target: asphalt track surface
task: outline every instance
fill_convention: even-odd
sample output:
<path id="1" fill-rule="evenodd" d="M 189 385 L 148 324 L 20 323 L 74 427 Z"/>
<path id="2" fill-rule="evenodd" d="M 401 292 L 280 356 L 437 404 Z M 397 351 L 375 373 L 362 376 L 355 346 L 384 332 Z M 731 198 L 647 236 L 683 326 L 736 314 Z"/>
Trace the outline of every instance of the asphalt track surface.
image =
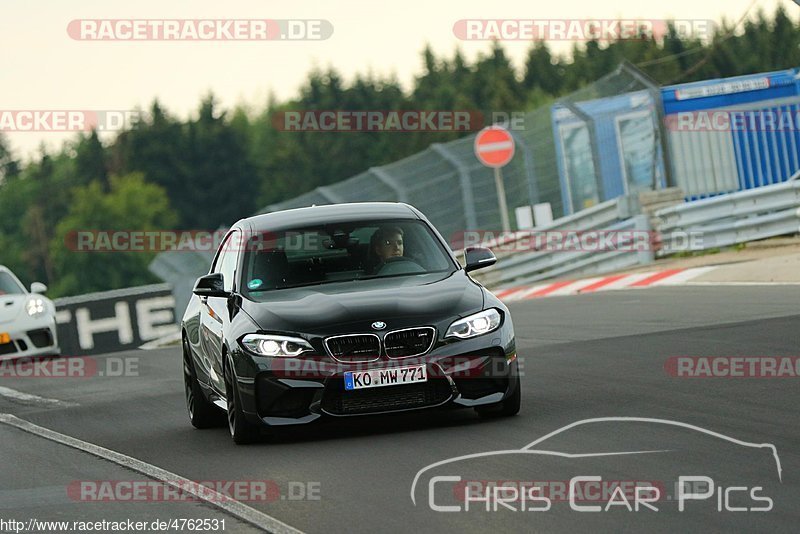
<path id="1" fill-rule="evenodd" d="M 1 378 L 0 386 L 62 403 L 0 397 L 0 413 L 120 453 L 193 481 L 273 480 L 281 495 L 245 503 L 263 514 L 305 532 L 401 532 L 734 531 L 796 532 L 800 513 L 800 378 L 675 378 L 666 373 L 665 363 L 670 356 L 797 356 L 800 339 L 800 285 L 654 288 L 524 301 L 511 306 L 523 368 L 523 407 L 518 417 L 482 421 L 470 410 L 422 412 L 385 417 L 355 418 L 283 432 L 254 446 L 234 446 L 225 429 L 194 430 L 185 415 L 180 357 L 177 349 L 120 353 L 98 359 L 121 358 L 138 363 L 135 376 L 75 378 Z M 225 519 L 226 532 L 256 531 L 256 527 L 211 504 L 199 502 L 87 502 L 68 493 L 77 481 L 148 481 L 144 474 L 6 424 L 0 424 L 0 519 L 81 520 Z M 574 500 L 577 505 L 601 505 L 600 512 L 577 512 L 558 489 L 575 476 L 601 476 L 604 481 L 650 481 L 663 488 L 656 512 L 642 505 L 638 511 L 590 498 Z M 544 507 L 544 501 L 471 502 L 468 511 L 458 496 L 459 485 L 433 476 L 460 476 L 462 480 L 549 481 L 551 508 L 532 512 L 529 507 Z M 716 485 L 709 499 L 687 500 L 681 513 L 674 484 L 680 476 L 708 476 Z M 519 449 L 568 425 L 595 418 L 610 419 L 576 425 L 536 444 L 528 454 Z M 772 499 L 771 511 L 729 511 L 767 506 L 752 496 Z M 318 493 L 318 498 L 295 500 L 302 487 Z M 428 465 L 473 453 L 477 456 L 425 469 Z M 459 507 L 455 512 L 432 511 L 432 503 Z"/>

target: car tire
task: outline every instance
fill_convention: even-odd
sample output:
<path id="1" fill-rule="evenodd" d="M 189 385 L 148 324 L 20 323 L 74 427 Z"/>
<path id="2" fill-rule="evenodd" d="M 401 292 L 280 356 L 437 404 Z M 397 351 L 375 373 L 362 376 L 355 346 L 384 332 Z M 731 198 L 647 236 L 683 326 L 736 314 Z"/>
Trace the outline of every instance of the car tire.
<path id="1" fill-rule="evenodd" d="M 515 376 L 516 384 L 515 390 L 513 394 L 502 401 L 492 405 L 474 407 L 479 416 L 487 418 L 502 417 L 510 417 L 518 414 L 521 407 L 521 385 L 519 375 Z"/>
<path id="2" fill-rule="evenodd" d="M 232 369 L 232 361 L 228 355 L 224 369 L 224 379 L 226 392 L 227 414 L 228 427 L 232 438 L 235 443 L 239 445 L 253 443 L 259 440 L 261 433 L 259 428 L 248 421 L 241 407 L 241 403 L 237 385 L 234 379 Z"/>
<path id="3" fill-rule="evenodd" d="M 225 422 L 225 417 L 221 410 L 207 400 L 198 382 L 195 371 L 193 361 L 190 354 L 188 344 L 184 338 L 182 343 L 183 349 L 183 368 L 185 388 L 186 404 L 191 424 L 196 428 L 201 429 L 213 428 L 223 426 Z"/>

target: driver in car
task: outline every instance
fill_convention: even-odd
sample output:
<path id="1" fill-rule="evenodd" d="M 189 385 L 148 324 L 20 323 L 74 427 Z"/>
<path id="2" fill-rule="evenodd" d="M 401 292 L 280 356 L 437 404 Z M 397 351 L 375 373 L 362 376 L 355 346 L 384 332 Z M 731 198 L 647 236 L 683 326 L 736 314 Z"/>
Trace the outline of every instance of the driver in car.
<path id="1" fill-rule="evenodd" d="M 403 257 L 404 253 L 403 232 L 402 228 L 391 226 L 393 227 L 382 227 L 375 231 L 371 238 L 371 250 L 376 259 L 372 272 L 378 272 L 382 266 L 392 258 Z"/>

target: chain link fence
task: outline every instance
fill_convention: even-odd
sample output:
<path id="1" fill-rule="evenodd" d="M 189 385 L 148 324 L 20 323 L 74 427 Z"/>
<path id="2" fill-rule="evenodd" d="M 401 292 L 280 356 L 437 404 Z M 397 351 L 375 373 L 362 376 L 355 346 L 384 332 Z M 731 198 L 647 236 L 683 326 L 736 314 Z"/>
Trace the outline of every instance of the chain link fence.
<path id="1" fill-rule="evenodd" d="M 623 64 L 602 79 L 549 105 L 521 114 L 512 114 L 512 122 L 505 124 L 517 142 L 513 160 L 502 170 L 510 219 L 514 225 L 516 208 L 549 202 L 555 217 L 572 213 L 625 193 L 604 184 L 621 182 L 626 168 L 625 160 L 615 166 L 603 165 L 607 158 L 620 159 L 618 147 L 609 145 L 606 123 L 618 116 L 646 113 L 649 129 L 632 132 L 638 136 L 633 149 L 639 159 L 650 157 L 650 169 L 636 168 L 637 177 L 644 173 L 650 177 L 646 187 L 655 189 L 664 184 L 663 155 L 663 121 L 660 116 L 660 88 L 632 66 Z M 475 156 L 473 146 L 476 133 L 455 141 L 433 145 L 424 151 L 385 166 L 377 167 L 333 185 L 321 187 L 288 200 L 265 207 L 259 214 L 314 205 L 366 201 L 397 201 L 409 203 L 421 210 L 446 237 L 467 230 L 502 229 L 493 170 L 482 165 Z M 620 105 L 618 110 L 591 104 L 601 98 L 632 94 L 627 105 Z"/>
<path id="2" fill-rule="evenodd" d="M 506 126 L 516 141 L 515 156 L 502 170 L 509 219 L 515 228 L 521 227 L 514 211 L 518 208 L 549 202 L 554 217 L 568 215 L 623 195 L 637 192 L 636 188 L 659 189 L 666 184 L 664 164 L 664 136 L 660 88 L 630 64 L 623 64 L 601 79 L 551 104 L 527 112 L 512 113 Z M 472 230 L 501 231 L 502 222 L 493 170 L 482 165 L 474 154 L 475 133 L 451 142 L 431 145 L 428 149 L 387 165 L 373 168 L 336 184 L 320 187 L 285 201 L 267 206 L 258 213 L 264 213 L 316 205 L 371 201 L 396 201 L 409 203 L 422 211 L 447 239 Z M 188 302 L 193 281 L 208 270 L 210 255 L 169 252 L 158 255 L 150 270 L 174 286 L 178 310 Z M 623 122 L 627 116 L 634 122 Z"/>

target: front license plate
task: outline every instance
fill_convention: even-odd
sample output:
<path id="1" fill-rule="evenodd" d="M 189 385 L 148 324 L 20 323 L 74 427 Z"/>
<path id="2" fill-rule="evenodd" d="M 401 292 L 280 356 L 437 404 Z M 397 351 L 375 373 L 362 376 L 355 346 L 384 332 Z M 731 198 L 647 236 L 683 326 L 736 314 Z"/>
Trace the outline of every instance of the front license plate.
<path id="1" fill-rule="evenodd" d="M 344 376 L 345 390 L 351 390 L 396 385 L 427 382 L 426 366 L 423 365 L 407 367 L 380 369 L 374 369 L 366 371 L 360 371 L 346 372 Z"/>
<path id="2" fill-rule="evenodd" d="M 11 342 L 10 334 L 6 333 L 0 333 L 0 344 L 6 344 Z"/>

